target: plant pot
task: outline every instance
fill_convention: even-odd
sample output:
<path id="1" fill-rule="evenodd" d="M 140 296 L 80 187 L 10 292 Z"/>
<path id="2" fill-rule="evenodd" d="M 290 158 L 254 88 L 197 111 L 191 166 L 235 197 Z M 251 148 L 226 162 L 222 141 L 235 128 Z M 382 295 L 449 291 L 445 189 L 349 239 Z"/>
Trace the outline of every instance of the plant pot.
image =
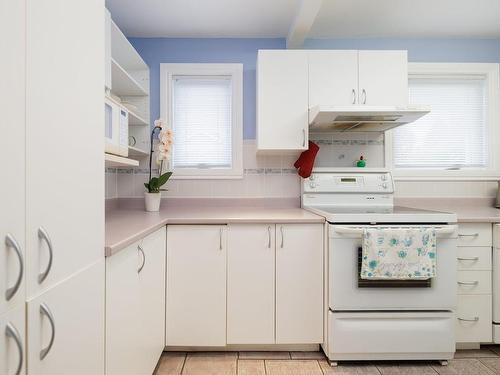
<path id="1" fill-rule="evenodd" d="M 146 211 L 151 212 L 155 212 L 159 211 L 161 200 L 161 193 L 153 193 L 145 192 L 145 207 Z"/>

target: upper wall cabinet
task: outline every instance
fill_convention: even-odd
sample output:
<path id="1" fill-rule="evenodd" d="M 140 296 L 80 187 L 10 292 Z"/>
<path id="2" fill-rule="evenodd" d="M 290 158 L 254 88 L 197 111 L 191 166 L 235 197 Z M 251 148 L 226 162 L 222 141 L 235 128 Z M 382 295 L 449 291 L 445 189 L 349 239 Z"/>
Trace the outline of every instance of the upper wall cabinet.
<path id="1" fill-rule="evenodd" d="M 408 84 L 407 51 L 308 50 L 259 50 L 257 68 L 257 151 L 298 151 L 306 149 L 308 145 L 308 109 L 318 105 L 333 106 L 367 105 L 374 106 L 404 106 L 408 104 Z"/>
<path id="2" fill-rule="evenodd" d="M 408 84 L 407 51 L 373 51 L 339 50 L 316 50 L 309 52 L 309 108 L 319 105 L 333 105 L 337 106 L 354 105 L 408 105 Z"/>
<path id="3" fill-rule="evenodd" d="M 308 143 L 308 60 L 307 51 L 293 50 L 262 50 L 258 52 L 257 73 L 257 150 L 262 151 L 291 151 L 307 149 Z"/>

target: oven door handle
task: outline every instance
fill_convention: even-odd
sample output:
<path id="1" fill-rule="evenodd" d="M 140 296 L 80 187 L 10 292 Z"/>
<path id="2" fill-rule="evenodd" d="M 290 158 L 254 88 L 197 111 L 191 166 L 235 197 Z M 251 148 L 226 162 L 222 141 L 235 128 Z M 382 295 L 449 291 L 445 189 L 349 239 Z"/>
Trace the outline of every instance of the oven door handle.
<path id="1" fill-rule="evenodd" d="M 351 227 L 347 227 L 335 226 L 334 229 L 335 232 L 341 234 L 345 234 L 362 235 L 364 230 L 364 228 Z M 435 230 L 436 235 L 445 235 L 452 234 L 457 230 L 457 226 L 455 225 L 447 225 L 449 226 L 440 227 Z M 384 228 L 393 228 L 395 229 L 400 227 L 381 227 Z M 412 227 L 407 227 L 410 228 Z"/>

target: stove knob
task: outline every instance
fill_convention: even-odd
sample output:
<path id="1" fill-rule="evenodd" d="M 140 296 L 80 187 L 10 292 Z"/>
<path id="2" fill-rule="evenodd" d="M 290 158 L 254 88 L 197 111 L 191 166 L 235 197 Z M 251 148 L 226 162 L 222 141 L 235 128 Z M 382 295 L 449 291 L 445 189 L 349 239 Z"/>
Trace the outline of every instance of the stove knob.
<path id="1" fill-rule="evenodd" d="M 381 179 L 382 181 L 386 181 L 387 179 L 387 177 L 384 173 L 382 176 L 381 174 Z"/>
<path id="2" fill-rule="evenodd" d="M 383 189 L 387 189 L 388 187 L 387 183 L 384 182 L 382 185 Z"/>
<path id="3" fill-rule="evenodd" d="M 315 188 L 316 186 L 315 182 L 311 181 L 309 184 L 310 188 Z"/>
<path id="4" fill-rule="evenodd" d="M 311 180 L 311 181 L 315 179 L 315 177 L 312 173 L 312 175 L 310 175 L 309 180 Z"/>

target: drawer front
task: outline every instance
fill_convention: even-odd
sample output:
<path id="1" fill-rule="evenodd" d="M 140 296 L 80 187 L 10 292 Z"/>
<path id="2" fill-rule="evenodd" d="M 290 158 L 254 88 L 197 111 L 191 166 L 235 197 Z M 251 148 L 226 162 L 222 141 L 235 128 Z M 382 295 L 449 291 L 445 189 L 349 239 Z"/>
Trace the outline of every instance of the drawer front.
<path id="1" fill-rule="evenodd" d="M 459 295 L 467 294 L 491 294 L 492 275 L 492 271 L 458 271 L 457 278 L 457 291 Z"/>
<path id="2" fill-rule="evenodd" d="M 458 246 L 492 246 L 492 225 L 488 223 L 465 223 L 459 224 L 458 233 Z"/>
<path id="3" fill-rule="evenodd" d="M 483 270 L 490 271 L 492 268 L 492 249 L 489 247 L 458 247 L 457 252 L 457 266 L 458 270 Z"/>
<path id="4" fill-rule="evenodd" d="M 490 342 L 492 341 L 492 306 L 491 295 L 460 295 L 458 298 L 458 303 L 456 317 L 456 341 L 459 343 L 467 343 Z"/>

